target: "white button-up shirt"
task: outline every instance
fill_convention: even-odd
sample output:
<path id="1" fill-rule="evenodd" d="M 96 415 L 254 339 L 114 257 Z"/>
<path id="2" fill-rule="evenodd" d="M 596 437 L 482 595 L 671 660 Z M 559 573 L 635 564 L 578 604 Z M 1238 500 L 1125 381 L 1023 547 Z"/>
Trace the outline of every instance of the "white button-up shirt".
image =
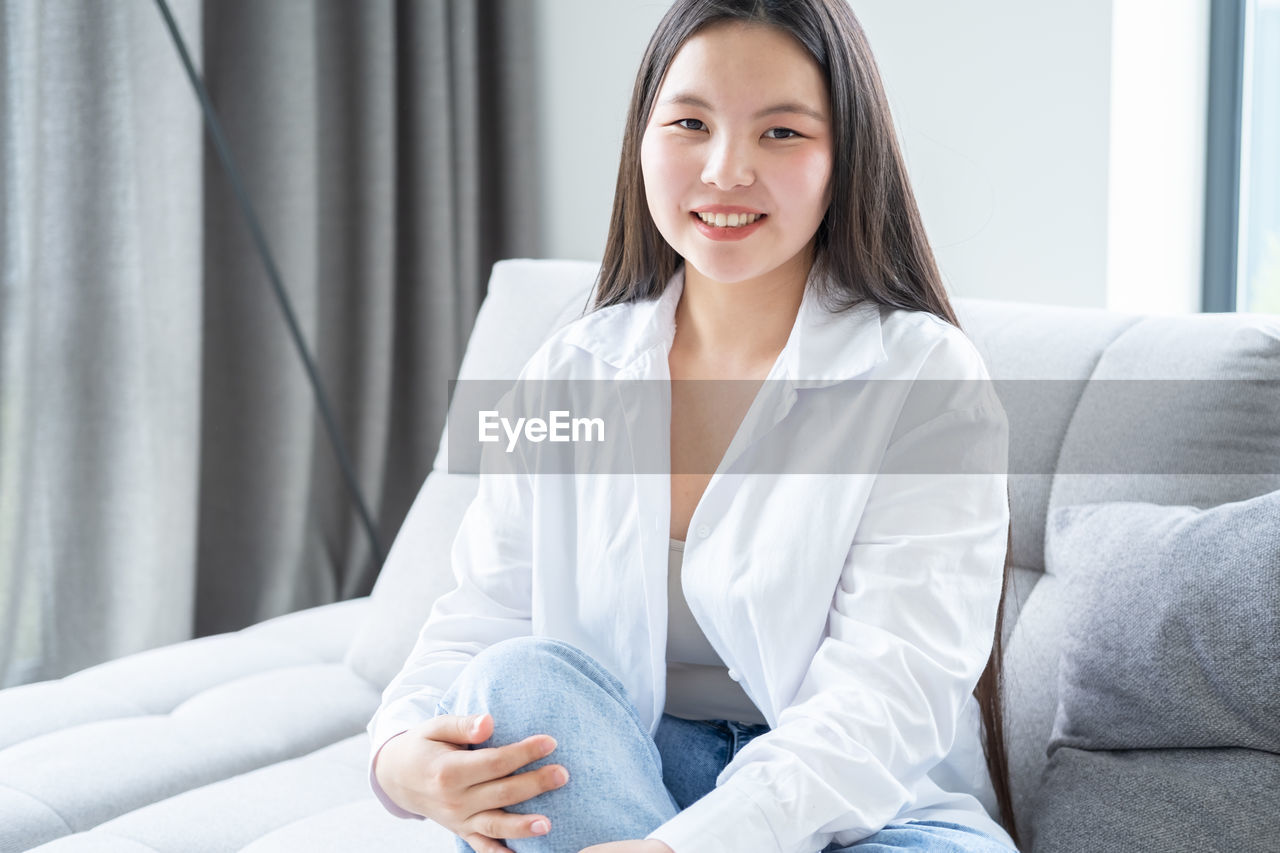
<path id="1" fill-rule="evenodd" d="M 846 846 L 898 820 L 945 820 L 964 823 L 1013 844 L 973 794 L 938 784 L 986 774 L 977 740 L 978 710 L 972 694 L 992 649 L 1007 541 L 1007 421 L 978 350 L 960 330 L 929 313 L 865 304 L 841 314 L 826 312 L 808 286 L 788 340 L 694 511 L 684 554 L 683 589 L 699 627 L 772 728 L 742 749 L 717 777 L 715 789 L 651 833 L 678 853 L 816 853 L 833 840 Z M 476 652 L 503 639 L 529 634 L 570 641 L 607 667 L 623 684 L 652 736 L 664 712 L 670 473 L 643 471 L 630 476 L 482 476 L 477 497 L 464 516 L 451 555 L 459 586 L 436 600 L 413 650 L 370 723 L 370 764 L 385 741 L 433 716 L 436 703 Z M 665 380 L 684 274 L 680 270 L 659 297 L 593 311 L 554 333 L 524 368 L 522 379 Z M 841 472 L 750 471 L 755 447 L 838 448 Z M 669 395 L 666 411 L 649 409 L 629 426 L 632 441 L 669 443 Z M 388 800 L 371 774 L 371 786 L 392 814 L 411 816 Z"/>

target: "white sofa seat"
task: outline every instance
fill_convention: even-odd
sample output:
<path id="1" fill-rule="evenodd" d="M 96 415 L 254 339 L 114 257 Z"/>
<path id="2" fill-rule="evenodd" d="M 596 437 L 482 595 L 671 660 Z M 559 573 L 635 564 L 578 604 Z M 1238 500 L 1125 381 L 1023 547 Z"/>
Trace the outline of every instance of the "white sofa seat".
<path id="1" fill-rule="evenodd" d="M 379 690 L 344 666 L 343 657 L 368 607 L 367 597 L 288 614 L 237 632 L 198 639 L 104 663 L 59 680 L 0 690 L 0 697 L 0 849 L 25 850 L 37 842 L 87 830 L 176 795 L 316 751 L 345 737 L 360 736 L 381 695 Z"/>
<path id="2" fill-rule="evenodd" d="M 325 851 L 420 849 L 423 843 L 423 824 L 378 819 L 386 813 L 368 794 L 364 773 L 368 754 L 367 738 L 363 732 L 319 749 L 187 791 L 137 809 L 83 832 L 61 838 L 35 849 L 53 852 L 136 853 L 164 850 L 181 850 L 197 853 L 231 850 L 259 852 L 292 850 Z M 448 842 L 450 835 L 432 823 L 431 827 Z"/>

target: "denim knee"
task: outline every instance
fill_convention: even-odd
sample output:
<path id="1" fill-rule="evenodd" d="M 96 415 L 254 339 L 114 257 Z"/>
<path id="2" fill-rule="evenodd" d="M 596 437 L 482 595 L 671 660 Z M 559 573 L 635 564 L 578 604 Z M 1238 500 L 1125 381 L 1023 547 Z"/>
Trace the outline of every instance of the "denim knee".
<path id="1" fill-rule="evenodd" d="M 491 712 L 496 718 L 500 709 L 505 721 L 510 722 L 513 714 L 521 718 L 540 717 L 544 710 L 554 707 L 554 715 L 572 714 L 576 707 L 589 714 L 593 695 L 599 701 L 615 701 L 625 707 L 630 717 L 639 725 L 639 714 L 618 678 L 587 653 L 570 643 L 549 637 L 520 636 L 495 643 L 476 654 L 440 701 L 440 712 L 461 715 Z M 577 701 L 565 702 L 574 696 Z"/>
<path id="2" fill-rule="evenodd" d="M 525 636 L 495 643 L 473 657 L 441 699 L 439 712 L 463 715 L 491 713 L 494 733 L 484 743 L 468 745 L 470 749 L 505 746 L 535 735 L 549 735 L 557 741 L 555 751 L 514 771 L 522 774 L 552 763 L 563 765 L 570 775 L 568 783 L 506 808 L 510 813 L 544 813 L 552 820 L 551 837 L 510 841 L 513 851 L 580 850 L 595 843 L 643 837 L 677 813 L 679 806 L 663 784 L 662 757 L 620 680 L 590 654 L 570 643 L 550 638 Z"/>
<path id="3" fill-rule="evenodd" d="M 532 636 L 520 636 L 501 641 L 485 648 L 473 658 L 473 663 L 479 662 L 486 674 L 495 677 L 506 675 L 520 675 L 526 673 L 546 656 L 574 665 L 588 656 L 573 645 L 555 638 Z"/>

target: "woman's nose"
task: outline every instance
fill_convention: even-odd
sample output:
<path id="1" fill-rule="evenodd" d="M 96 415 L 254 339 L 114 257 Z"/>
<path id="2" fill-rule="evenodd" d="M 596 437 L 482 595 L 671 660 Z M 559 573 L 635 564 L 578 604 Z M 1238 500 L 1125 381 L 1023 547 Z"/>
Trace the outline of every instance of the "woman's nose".
<path id="1" fill-rule="evenodd" d="M 747 145 L 727 138 L 723 138 L 712 144 L 702 174 L 703 182 L 726 190 L 741 186 L 748 186 L 754 182 L 754 165 Z"/>

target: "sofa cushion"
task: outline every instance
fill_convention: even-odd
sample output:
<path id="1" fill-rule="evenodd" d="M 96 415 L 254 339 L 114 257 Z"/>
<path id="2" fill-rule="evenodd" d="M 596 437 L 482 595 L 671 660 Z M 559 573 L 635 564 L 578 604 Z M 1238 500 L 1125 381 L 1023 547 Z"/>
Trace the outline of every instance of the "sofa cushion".
<path id="1" fill-rule="evenodd" d="M 600 264 L 584 261 L 515 259 L 495 263 L 488 285 L 488 293 L 475 321 L 459 371 L 458 382 L 482 380 L 515 380 L 528 360 L 552 332 L 584 314 Z M 479 470 L 479 450 L 474 446 L 451 460 L 449 453 L 447 420 L 433 466 L 435 470 L 476 474 Z"/>
<path id="2" fill-rule="evenodd" d="M 1148 316 L 1124 330 L 1104 351 L 1066 429 L 1047 509 L 1088 503 L 1135 501 L 1206 508 L 1280 490 L 1280 374 L 1280 318 L 1265 315 Z M 1056 675 L 1067 613 L 1061 601 L 1063 584 L 1050 571 L 1037 583 L 1019 615 L 1006 656 L 1007 720 L 1011 740 L 1010 769 L 1016 812 L 1024 824 L 1031 820 L 1028 810 L 1046 762 L 1046 750 L 1057 707 Z M 1155 419 L 1115 392 L 1134 380 L 1177 380 L 1138 392 L 1156 393 L 1164 412 Z M 1106 466 L 1114 460 L 1131 472 L 1134 468 L 1152 473 L 1108 473 Z M 1132 418 L 1116 418 L 1117 401 Z M 1199 465 L 1200 474 L 1184 470 Z M 1017 428 L 1011 412 L 1011 433 Z"/>
<path id="3" fill-rule="evenodd" d="M 1276 848 L 1276 791 L 1280 789 L 1280 756 L 1249 749 L 1176 749 L 1093 751 L 1061 746 L 1050 757 L 1038 800 L 1046 805 L 1036 815 L 1033 840 L 1026 853 L 1131 853 L 1135 851 L 1231 851 L 1235 853 L 1272 853 Z"/>
<path id="4" fill-rule="evenodd" d="M 397 819 L 388 814 L 367 790 L 367 736 L 362 732 L 306 754 L 206 785 L 137 809 L 88 830 L 59 839 L 38 848 L 42 853 L 70 853 L 74 851 L 118 851 L 126 853 L 220 853 L 227 851 L 424 850 L 452 853 L 454 844 L 443 845 L 440 833 L 451 842 L 452 837 L 433 822 Z"/>
<path id="5" fill-rule="evenodd" d="M 433 468 L 401 525 L 371 595 L 371 613 L 345 656 L 349 666 L 381 690 L 397 673 L 407 657 L 435 599 L 455 585 L 449 561 L 452 543 L 463 514 L 478 490 L 479 455 L 475 446 L 451 459 L 446 424 Z M 585 261 L 512 259 L 495 263 L 488 285 L 488 293 L 475 321 L 459 373 L 458 381 L 514 380 L 538 347 L 556 329 L 578 317 L 586 310 L 599 263 Z"/>
<path id="6" fill-rule="evenodd" d="M 1128 501 L 1207 507 L 1257 496 L 1280 488 L 1280 354 L 1280 316 L 1203 314 L 1146 318 L 1123 333 L 1103 354 L 1067 428 L 1048 509 L 1077 504 Z"/>
<path id="7" fill-rule="evenodd" d="M 428 820 L 399 819 L 389 815 L 381 803 L 371 796 L 362 800 L 329 808 L 271 831 L 238 852 L 244 853 L 348 853 L 355 851 L 415 851 L 419 853 L 456 853 L 456 836 L 435 822 Z"/>
<path id="8" fill-rule="evenodd" d="M 345 658 L 347 665 L 381 691 L 402 667 L 410 652 L 435 600 L 455 585 L 450 562 L 452 544 L 463 516 L 478 490 L 479 476 L 437 470 L 430 473 L 406 516 L 388 554 L 370 598 L 369 616 L 355 636 Z"/>
<path id="9" fill-rule="evenodd" d="M 258 673 L 340 661 L 365 618 L 369 600 L 358 598 L 285 614 L 231 633 L 208 636 L 137 653 L 102 663 L 59 679 L 16 686 L 0 692 L 0 766 L 4 759 L 5 748 L 36 737 L 89 723 L 124 718 L 166 714 L 204 692 Z"/>
<path id="10" fill-rule="evenodd" d="M 202 691 L 169 712 L 158 715 L 138 715 L 86 723 L 23 741 L 0 752 L 0 788 L 20 809 L 21 821 L 0 820 L 0 849 L 26 849 L 69 832 L 84 830 L 180 793 L 303 754 L 361 732 L 376 708 L 379 693 L 339 662 L 278 668 L 248 675 Z M 169 673 L 157 669 L 153 678 L 163 681 Z M 48 815 L 61 816 L 55 824 Z"/>
<path id="11" fill-rule="evenodd" d="M 1059 606 L 1068 616 L 1058 675 L 1059 700 L 1048 748 L 1049 757 L 1035 809 L 1034 846 L 1036 853 L 1085 849 L 1261 849 L 1275 841 L 1265 830 L 1274 827 L 1275 801 L 1262 794 L 1280 779 L 1280 659 L 1272 651 L 1280 646 L 1280 495 L 1280 491 L 1210 509 L 1125 502 L 1068 506 L 1051 511 L 1046 537 L 1048 571 L 1064 583 Z"/>
<path id="12" fill-rule="evenodd" d="M 1009 484 L 1011 499 L 1014 566 L 1043 571 L 1043 534 L 1051 484 L 1063 438 L 1085 385 L 1106 348 L 1142 317 L 1099 309 L 1044 305 L 966 298 L 952 301 L 960 323 L 983 358 L 1010 421 Z"/>
<path id="13" fill-rule="evenodd" d="M 377 703 L 377 691 L 338 662 L 370 602 L 363 597 L 284 615 L 236 632 L 197 639 L 113 660 L 57 680 L 11 688 L 0 693 L 0 851 L 25 850 L 200 785 L 305 752 L 360 730 Z"/>

